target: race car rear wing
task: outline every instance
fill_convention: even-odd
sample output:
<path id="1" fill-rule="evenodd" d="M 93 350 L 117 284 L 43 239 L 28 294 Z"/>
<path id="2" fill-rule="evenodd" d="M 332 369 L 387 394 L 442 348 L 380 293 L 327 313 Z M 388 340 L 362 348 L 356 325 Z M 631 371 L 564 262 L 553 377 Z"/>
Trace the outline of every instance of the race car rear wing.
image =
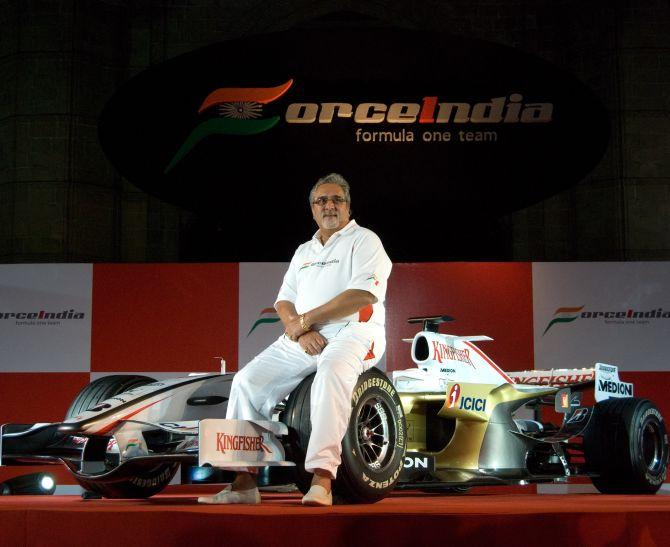
<path id="1" fill-rule="evenodd" d="M 560 369 L 507 372 L 508 376 L 514 380 L 518 387 L 531 386 L 573 387 L 573 389 L 579 386 L 594 385 L 595 398 L 597 402 L 610 398 L 633 397 L 633 384 L 624 382 L 619 379 L 618 370 L 616 366 L 603 363 L 597 363 L 593 368 L 573 369 Z"/>

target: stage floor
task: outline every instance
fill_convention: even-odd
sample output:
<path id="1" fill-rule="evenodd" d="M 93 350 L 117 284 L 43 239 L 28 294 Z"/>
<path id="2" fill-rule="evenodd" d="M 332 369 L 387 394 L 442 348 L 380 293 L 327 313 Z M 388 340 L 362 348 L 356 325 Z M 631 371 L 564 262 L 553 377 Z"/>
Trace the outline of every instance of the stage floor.
<path id="1" fill-rule="evenodd" d="M 78 496 L 0 496 L 0 546 L 97 546 L 154 545 L 158 546 L 253 545 L 375 546 L 404 545 L 415 547 L 443 544 L 456 545 L 583 545 L 595 546 L 670 545 L 670 496 L 618 496 L 591 494 L 542 495 L 523 493 L 494 493 L 474 490 L 464 495 L 437 495 L 411 491 L 399 492 L 374 505 L 338 505 L 327 508 L 302 507 L 299 494 L 264 493 L 261 506 L 205 506 L 197 504 L 195 496 L 216 490 L 211 487 L 172 486 L 164 493 L 148 500 L 83 500 Z"/>

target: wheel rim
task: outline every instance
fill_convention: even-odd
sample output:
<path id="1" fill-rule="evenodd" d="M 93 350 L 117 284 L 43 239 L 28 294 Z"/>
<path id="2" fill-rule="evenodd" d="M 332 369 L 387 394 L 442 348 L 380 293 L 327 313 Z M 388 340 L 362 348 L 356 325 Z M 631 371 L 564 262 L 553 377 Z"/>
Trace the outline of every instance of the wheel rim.
<path id="1" fill-rule="evenodd" d="M 390 450 L 395 430 L 391 409 L 385 401 L 378 397 L 373 395 L 364 400 L 360 406 L 356 418 L 356 425 L 358 452 L 366 466 L 371 469 L 378 471 L 384 468 L 388 463 L 393 451 Z"/>
<path id="2" fill-rule="evenodd" d="M 663 453 L 664 451 L 662 435 L 657 423 L 651 422 L 647 422 L 642 430 L 642 457 L 648 471 L 655 473 L 659 471 L 663 463 Z"/>

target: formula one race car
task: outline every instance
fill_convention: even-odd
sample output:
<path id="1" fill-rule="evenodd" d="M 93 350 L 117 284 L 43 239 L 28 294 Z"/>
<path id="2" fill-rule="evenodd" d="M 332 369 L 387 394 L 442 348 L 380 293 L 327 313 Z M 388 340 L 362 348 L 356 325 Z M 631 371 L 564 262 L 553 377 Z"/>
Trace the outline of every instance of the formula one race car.
<path id="1" fill-rule="evenodd" d="M 517 484 L 565 481 L 573 475 L 588 476 L 602 493 L 655 493 L 665 480 L 669 447 L 663 417 L 650 400 L 633 398 L 633 385 L 619 381 L 617 367 L 598 363 L 591 369 L 505 373 L 473 343 L 491 340 L 485 336 L 454 336 L 437 332 L 440 324 L 453 319 L 446 316 L 411 318 L 410 323 L 422 323 L 422 329 L 412 340 L 411 355 L 418 368 L 393 372 L 393 381 L 376 368 L 361 374 L 353 393 L 350 425 L 342 443 L 342 462 L 333 488 L 342 500 L 355 503 L 377 502 L 397 487 L 459 492 L 476 485 Z M 64 463 L 84 488 L 110 498 L 148 497 L 160 491 L 170 482 L 181 463 L 229 468 L 268 466 L 270 480 L 295 482 L 304 493 L 309 488 L 310 476 L 303 468 L 306 446 L 311 430 L 309 415 L 312 376 L 305 378 L 284 402 L 277 407 L 274 421 L 223 420 L 233 374 L 203 374 L 157 382 L 142 376 L 105 376 L 94 381 L 75 398 L 62 423 L 3 426 L 0 432 L 0 464 Z M 543 409 L 550 409 L 563 419 L 556 425 L 542 419 Z M 593 388 L 595 405 L 582 405 L 582 396 Z"/>

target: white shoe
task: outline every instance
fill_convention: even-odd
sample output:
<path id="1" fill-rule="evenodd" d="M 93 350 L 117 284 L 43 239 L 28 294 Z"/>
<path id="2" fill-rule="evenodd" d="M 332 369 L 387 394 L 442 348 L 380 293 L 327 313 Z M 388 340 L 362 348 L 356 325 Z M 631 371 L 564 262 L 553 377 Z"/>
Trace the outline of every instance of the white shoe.
<path id="1" fill-rule="evenodd" d="M 230 485 L 221 491 L 213 496 L 205 496 L 197 498 L 199 503 L 208 504 L 259 504 L 261 501 L 259 490 L 255 487 L 251 489 L 233 491 Z"/>
<path id="2" fill-rule="evenodd" d="M 312 485 L 309 491 L 302 497 L 302 504 L 309 506 L 332 506 L 332 492 L 327 492 L 325 488 L 319 485 Z"/>

